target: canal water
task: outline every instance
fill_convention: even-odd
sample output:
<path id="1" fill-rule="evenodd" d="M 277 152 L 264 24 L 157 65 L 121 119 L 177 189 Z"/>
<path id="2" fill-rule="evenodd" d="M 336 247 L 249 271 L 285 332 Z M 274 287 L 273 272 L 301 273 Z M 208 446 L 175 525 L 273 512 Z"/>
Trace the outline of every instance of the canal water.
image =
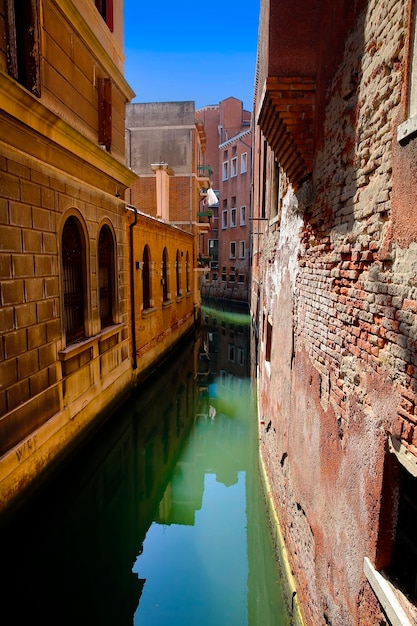
<path id="1" fill-rule="evenodd" d="M 1 561 L 3 580 L 0 589 L 0 624 L 24 624 L 96 626 L 283 626 L 292 624 L 285 600 L 279 565 L 272 543 L 258 472 L 256 411 L 249 381 L 249 317 L 243 312 L 202 307 L 202 331 L 152 375 L 65 468 L 55 476 L 1 528 Z"/>

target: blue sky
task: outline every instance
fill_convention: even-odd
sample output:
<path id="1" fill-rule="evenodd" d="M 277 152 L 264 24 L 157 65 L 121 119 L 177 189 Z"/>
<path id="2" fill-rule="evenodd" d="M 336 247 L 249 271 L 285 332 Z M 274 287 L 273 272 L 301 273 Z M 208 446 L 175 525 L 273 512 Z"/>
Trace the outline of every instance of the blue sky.
<path id="1" fill-rule="evenodd" d="M 125 76 L 136 95 L 134 102 L 180 101 L 191 100 L 195 101 L 197 109 L 209 104 L 216 104 L 223 99 L 233 96 L 243 101 L 244 109 L 251 110 L 252 106 L 258 30 L 259 0 L 241 0 L 234 3 L 220 0 L 198 3 L 187 0 L 176 2 L 165 0 L 125 0 Z"/>

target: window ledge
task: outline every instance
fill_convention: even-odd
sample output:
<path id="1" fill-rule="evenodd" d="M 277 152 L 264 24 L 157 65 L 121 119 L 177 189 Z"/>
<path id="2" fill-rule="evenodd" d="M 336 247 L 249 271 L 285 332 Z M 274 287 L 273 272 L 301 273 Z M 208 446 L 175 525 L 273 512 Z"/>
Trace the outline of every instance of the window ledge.
<path id="1" fill-rule="evenodd" d="M 181 295 L 176 296 L 176 301 L 177 303 L 182 301 L 184 299 L 184 295 L 183 294 L 179 294 Z"/>
<path id="2" fill-rule="evenodd" d="M 122 324 L 116 324 L 105 328 L 98 334 L 69 345 L 58 353 L 58 357 L 61 361 L 65 361 L 81 353 L 100 341 L 102 341 L 111 337 L 118 333 L 125 326 Z"/>
<path id="3" fill-rule="evenodd" d="M 405 142 L 413 137 L 417 132 L 417 115 L 409 118 L 404 122 L 397 127 L 397 139 L 400 144 Z"/>
<path id="4" fill-rule="evenodd" d="M 157 309 L 156 307 L 152 307 L 150 308 L 149 308 L 142 310 L 141 315 L 142 318 L 145 318 L 153 314 Z"/>
<path id="5" fill-rule="evenodd" d="M 364 557 L 364 572 L 375 594 L 387 616 L 390 622 L 391 626 L 412 626 L 415 624 L 414 617 L 412 622 L 403 606 L 403 603 L 410 604 L 407 599 L 401 594 L 403 601 L 401 604 L 399 598 L 400 593 L 381 572 L 377 571 L 370 562 L 369 558 Z"/>
<path id="6" fill-rule="evenodd" d="M 173 305 L 173 300 L 167 300 L 162 303 L 162 307 L 165 308 L 167 308 Z"/>

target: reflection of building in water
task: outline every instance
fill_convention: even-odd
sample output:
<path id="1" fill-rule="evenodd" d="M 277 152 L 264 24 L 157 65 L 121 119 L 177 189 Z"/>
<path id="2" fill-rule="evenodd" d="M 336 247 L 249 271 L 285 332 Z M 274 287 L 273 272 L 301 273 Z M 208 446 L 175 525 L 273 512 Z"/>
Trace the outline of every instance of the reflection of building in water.
<path id="1" fill-rule="evenodd" d="M 217 382 L 221 389 L 239 392 L 242 386 L 242 381 L 249 377 L 250 360 L 249 355 L 249 318 L 244 308 L 235 308 L 219 309 L 203 306 L 202 310 L 203 330 L 203 341 L 210 359 L 212 377 L 218 378 Z"/>
<path id="2" fill-rule="evenodd" d="M 59 613 L 59 624 L 89 623 L 110 626 L 117 624 L 130 624 L 145 582 L 132 573 L 132 566 L 142 549 L 142 543 L 172 473 L 182 446 L 194 419 L 194 381 L 197 359 L 198 344 L 182 345 L 171 365 L 159 371 L 138 389 L 135 396 L 121 408 L 80 455 L 75 463 L 40 495 L 36 503 L 27 504 L 16 519 L 9 519 L 9 525 L 2 524 L 0 546 L 2 565 L 8 572 L 7 580 L 3 582 L 0 609 L 0 623 L 7 623 L 6 617 L 19 606 L 19 623 L 38 620 L 47 626 L 55 623 Z M 28 578 L 22 564 L 27 561 L 37 564 L 37 576 Z M 27 601 L 21 606 L 20 597 L 25 597 Z"/>
<path id="3" fill-rule="evenodd" d="M 171 481 L 160 504 L 158 522 L 168 524 L 194 524 L 195 512 L 201 508 L 204 486 L 205 473 L 215 473 L 218 481 L 227 486 L 237 483 L 239 471 L 246 471 L 248 462 L 248 420 L 250 416 L 250 391 L 248 377 L 248 357 L 249 335 L 248 317 L 240 310 L 221 310 L 203 307 L 202 318 L 202 340 L 199 350 L 196 380 L 195 427 L 191 434 L 191 441 L 176 467 Z M 241 360 L 232 360 L 232 348 L 241 355 Z M 191 471 L 185 467 L 192 467 Z"/>

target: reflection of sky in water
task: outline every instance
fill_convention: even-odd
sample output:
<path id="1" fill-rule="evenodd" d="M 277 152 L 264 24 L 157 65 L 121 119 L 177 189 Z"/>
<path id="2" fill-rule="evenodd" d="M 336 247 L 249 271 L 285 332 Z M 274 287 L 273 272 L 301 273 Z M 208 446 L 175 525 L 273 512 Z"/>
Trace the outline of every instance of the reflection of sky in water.
<path id="1" fill-rule="evenodd" d="M 202 510 L 196 512 L 194 526 L 175 525 L 167 526 L 153 523 L 147 533 L 142 554 L 137 560 L 133 570 L 142 579 L 146 580 L 139 606 L 135 615 L 134 624 L 140 626 L 166 625 L 199 626 L 219 624 L 242 625 L 247 624 L 247 609 L 246 605 L 248 569 L 246 547 L 245 472 L 239 472 L 237 484 L 227 487 L 217 481 L 213 474 L 205 474 Z"/>

